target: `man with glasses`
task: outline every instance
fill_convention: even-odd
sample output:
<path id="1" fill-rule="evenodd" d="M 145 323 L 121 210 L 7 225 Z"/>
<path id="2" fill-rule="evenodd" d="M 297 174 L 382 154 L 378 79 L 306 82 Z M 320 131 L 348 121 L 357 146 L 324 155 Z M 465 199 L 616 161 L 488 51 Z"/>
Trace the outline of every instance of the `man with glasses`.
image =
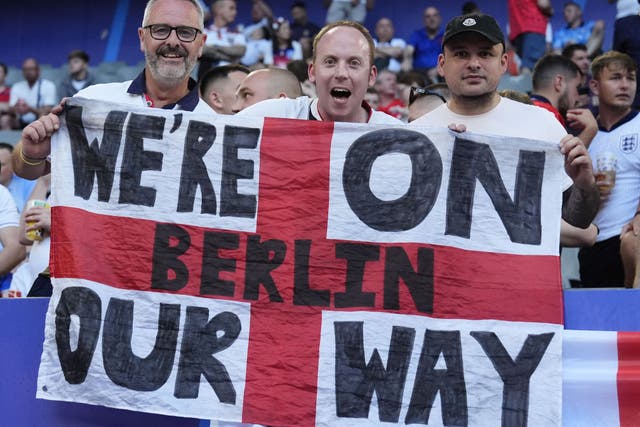
<path id="1" fill-rule="evenodd" d="M 196 0 L 150 0 L 145 9 L 142 25 L 138 30 L 141 49 L 145 56 L 145 69 L 132 81 L 93 85 L 78 92 L 75 96 L 133 106 L 182 110 L 214 115 L 216 113 L 199 96 L 198 83 L 189 77 L 202 51 L 206 38 L 203 32 L 203 11 Z M 49 114 L 42 117 L 25 128 L 21 139 L 13 153 L 14 173 L 29 179 L 34 179 L 49 172 L 50 166 L 47 157 L 50 153 L 50 137 L 59 127 L 58 115 L 62 110 L 62 103 Z"/>
<path id="2" fill-rule="evenodd" d="M 410 126 L 447 126 L 459 132 L 470 131 L 480 133 L 533 139 L 558 143 L 565 158 L 565 171 L 573 182 L 572 187 L 567 179 L 567 192 L 563 209 L 563 217 L 569 224 L 582 228 L 588 228 L 598 209 L 599 195 L 595 183 L 590 158 L 584 145 L 579 138 L 569 135 L 552 114 L 540 108 L 501 97 L 496 90 L 501 77 L 507 70 L 507 57 L 503 32 L 493 17 L 481 14 L 457 16 L 448 23 L 443 37 L 442 52 L 438 58 L 438 72 L 445 80 L 451 93 L 451 99 L 445 104 L 412 122 Z"/>

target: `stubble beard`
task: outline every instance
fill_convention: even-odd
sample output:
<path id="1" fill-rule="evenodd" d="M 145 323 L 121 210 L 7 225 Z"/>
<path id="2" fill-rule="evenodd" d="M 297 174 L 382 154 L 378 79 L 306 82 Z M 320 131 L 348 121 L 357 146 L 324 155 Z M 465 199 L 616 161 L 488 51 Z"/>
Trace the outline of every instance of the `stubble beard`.
<path id="1" fill-rule="evenodd" d="M 190 59 L 188 55 L 183 58 L 183 64 L 166 64 L 162 63 L 162 57 L 156 52 L 145 52 L 146 63 L 148 64 L 151 73 L 154 78 L 169 84 L 181 82 L 188 77 L 195 66 L 195 60 Z"/>

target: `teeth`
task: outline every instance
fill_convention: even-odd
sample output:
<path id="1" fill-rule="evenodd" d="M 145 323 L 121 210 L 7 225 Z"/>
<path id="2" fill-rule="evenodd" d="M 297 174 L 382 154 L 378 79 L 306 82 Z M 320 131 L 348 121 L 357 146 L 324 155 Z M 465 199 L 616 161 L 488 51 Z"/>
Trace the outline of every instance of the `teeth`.
<path id="1" fill-rule="evenodd" d="M 350 91 L 346 89 L 335 88 L 331 90 L 331 94 L 334 96 L 339 97 L 346 97 L 350 96 L 351 92 Z"/>

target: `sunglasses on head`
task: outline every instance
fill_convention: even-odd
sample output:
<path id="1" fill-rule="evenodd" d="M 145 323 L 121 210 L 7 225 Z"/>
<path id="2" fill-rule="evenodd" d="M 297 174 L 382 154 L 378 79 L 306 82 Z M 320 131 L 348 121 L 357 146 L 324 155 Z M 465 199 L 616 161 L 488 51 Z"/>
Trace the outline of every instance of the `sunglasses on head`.
<path id="1" fill-rule="evenodd" d="M 447 102 L 445 98 L 440 94 L 422 87 L 411 87 L 409 99 L 409 106 L 417 99 L 426 96 L 435 96 L 439 98 L 443 103 Z"/>

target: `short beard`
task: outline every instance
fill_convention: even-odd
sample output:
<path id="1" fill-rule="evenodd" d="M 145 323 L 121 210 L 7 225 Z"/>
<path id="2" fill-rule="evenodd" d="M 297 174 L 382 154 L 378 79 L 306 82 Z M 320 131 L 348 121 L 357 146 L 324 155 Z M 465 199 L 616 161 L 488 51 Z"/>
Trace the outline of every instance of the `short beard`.
<path id="1" fill-rule="evenodd" d="M 146 62 L 153 77 L 168 84 L 177 83 L 182 81 L 189 76 L 195 65 L 195 60 L 191 59 L 188 55 L 184 56 L 184 66 L 182 67 L 164 66 L 159 63 L 161 59 L 160 55 L 156 52 L 145 52 L 145 56 Z"/>

